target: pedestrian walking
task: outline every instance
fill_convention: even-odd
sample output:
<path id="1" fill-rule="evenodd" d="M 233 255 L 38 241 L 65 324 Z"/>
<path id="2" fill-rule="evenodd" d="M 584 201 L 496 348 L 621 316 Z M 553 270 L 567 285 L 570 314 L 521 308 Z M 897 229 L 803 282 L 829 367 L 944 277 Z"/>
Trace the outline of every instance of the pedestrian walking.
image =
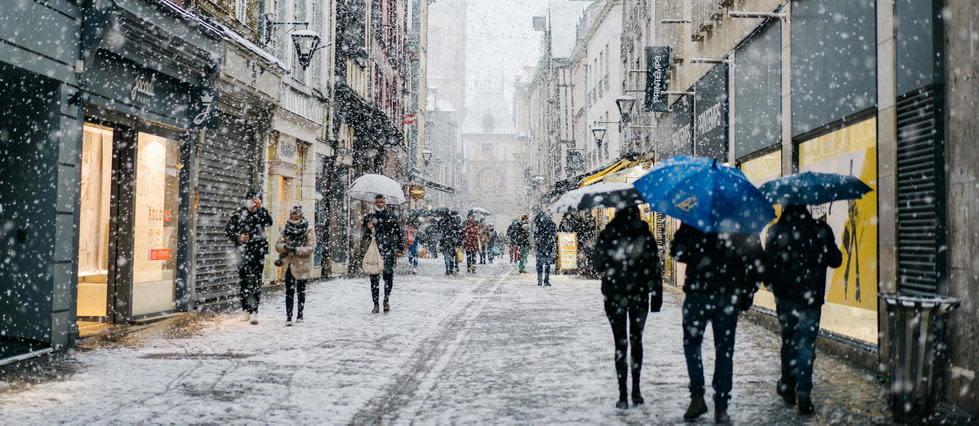
<path id="1" fill-rule="evenodd" d="M 479 249 L 481 245 L 480 238 L 481 231 L 478 224 L 472 215 L 468 216 L 466 225 L 462 232 L 463 246 L 465 253 L 468 273 L 475 274 L 479 253 Z"/>
<path id="2" fill-rule="evenodd" d="M 527 273 L 526 268 L 526 263 L 531 247 L 529 223 L 529 216 L 523 215 L 514 230 L 513 243 L 519 250 L 518 265 L 518 269 L 519 273 Z"/>
<path id="3" fill-rule="evenodd" d="M 301 206 L 297 205 L 292 208 L 279 238 L 275 245 L 276 251 L 280 254 L 275 263 L 276 266 L 285 268 L 285 278 L 286 292 L 285 296 L 286 310 L 286 326 L 292 326 L 294 300 L 298 296 L 298 302 L 296 306 L 296 321 L 302 323 L 306 296 L 306 284 L 312 277 L 312 265 L 316 239 L 314 230 L 305 218 Z"/>
<path id="4" fill-rule="evenodd" d="M 485 223 L 485 219 L 481 219 L 478 224 L 479 229 L 480 233 L 479 246 L 479 264 L 486 264 L 487 262 L 489 243 L 490 238 L 489 231 L 489 226 Z"/>
<path id="5" fill-rule="evenodd" d="M 376 314 L 380 311 L 379 302 L 379 289 L 381 277 L 385 286 L 384 290 L 383 307 L 385 313 L 390 311 L 389 299 L 393 286 L 394 267 L 396 258 L 403 255 L 405 241 L 404 234 L 397 215 L 388 208 L 385 197 L 379 193 L 375 198 L 373 211 L 364 218 L 362 229 L 365 246 L 370 243 L 372 236 L 376 239 L 377 246 L 383 261 L 383 270 L 381 275 L 370 275 L 371 290 L 373 305 L 372 313 Z"/>
<path id="6" fill-rule="evenodd" d="M 704 332 L 709 322 L 712 327 L 716 357 L 713 378 L 715 421 L 719 423 L 730 423 L 727 411 L 731 396 L 733 373 L 733 358 L 737 320 L 739 312 L 750 308 L 754 292 L 759 284 L 763 253 L 758 235 L 727 233 L 704 233 L 684 223 L 676 233 L 671 248 L 671 254 L 678 261 L 686 264 L 684 286 L 685 298 L 682 309 L 683 343 L 690 385 L 691 402 L 684 416 L 684 420 L 693 420 L 707 412 L 702 357 L 701 350 Z"/>
<path id="7" fill-rule="evenodd" d="M 261 281 L 265 258 L 269 251 L 269 246 L 266 228 L 272 225 L 272 218 L 268 210 L 262 206 L 263 196 L 259 190 L 253 189 L 246 194 L 244 205 L 230 216 L 225 228 L 225 235 L 235 244 L 238 263 L 240 301 L 242 312 L 241 321 L 248 321 L 254 325 L 258 323 L 258 310 L 260 301 Z"/>
<path id="8" fill-rule="evenodd" d="M 825 299 L 825 285 L 827 268 L 838 268 L 842 263 L 842 254 L 837 245 L 832 228 L 825 222 L 814 219 L 806 207 L 799 205 L 787 205 L 778 221 L 768 231 L 765 244 L 766 280 L 776 299 L 776 310 L 781 331 L 781 375 L 776 388 L 778 394 L 790 405 L 797 404 L 799 413 L 805 416 L 815 413 L 811 398 L 813 365 L 815 357 L 815 341 L 818 333 L 821 316 L 821 308 Z"/>
<path id="9" fill-rule="evenodd" d="M 414 224 L 408 224 L 406 231 L 406 240 L 408 255 L 408 261 L 411 268 L 411 274 L 416 274 L 418 266 L 418 248 L 420 239 Z"/>
<path id="10" fill-rule="evenodd" d="M 557 239 L 557 228 L 550 214 L 544 211 L 542 211 L 535 216 L 534 223 L 534 241 L 537 251 L 536 266 L 538 286 L 551 286 L 549 279 L 550 271 L 555 255 Z"/>
<path id="11" fill-rule="evenodd" d="M 488 225 L 488 241 L 487 245 L 488 257 L 489 263 L 492 264 L 496 257 L 500 256 L 501 253 L 500 248 L 500 239 L 499 235 L 495 229 L 493 224 Z"/>
<path id="12" fill-rule="evenodd" d="M 446 269 L 446 275 L 450 275 L 458 272 L 458 264 L 456 260 L 456 249 L 461 246 L 461 235 L 462 229 L 458 222 L 458 216 L 451 213 L 443 215 L 438 224 L 440 237 L 439 247 L 443 256 Z"/>
<path id="13" fill-rule="evenodd" d="M 517 239 L 517 234 L 520 232 L 518 228 L 522 226 L 521 218 L 517 217 L 508 227 L 506 233 L 506 240 L 508 247 L 508 251 L 510 259 L 510 263 L 517 263 L 520 258 L 520 248 Z"/>
<path id="14" fill-rule="evenodd" d="M 593 256 L 593 262 L 602 277 L 601 289 L 604 299 L 604 308 L 613 333 L 615 352 L 615 366 L 618 380 L 619 398 L 616 407 L 622 409 L 629 408 L 627 382 L 630 370 L 633 384 L 631 396 L 634 406 L 645 403 L 641 393 L 640 379 L 643 360 L 642 336 L 648 312 L 659 312 L 662 304 L 662 282 L 657 243 L 646 222 L 641 220 L 638 207 L 632 206 L 618 211 L 614 218 L 599 236 Z M 631 368 L 627 368 L 626 355 L 631 347 Z"/>

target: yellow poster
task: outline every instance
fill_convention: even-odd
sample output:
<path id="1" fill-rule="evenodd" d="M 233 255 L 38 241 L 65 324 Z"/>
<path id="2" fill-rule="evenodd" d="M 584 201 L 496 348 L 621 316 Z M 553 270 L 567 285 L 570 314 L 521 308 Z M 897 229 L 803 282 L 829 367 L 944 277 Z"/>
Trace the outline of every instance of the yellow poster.
<path id="1" fill-rule="evenodd" d="M 758 187 L 771 180 L 778 178 L 782 176 L 782 151 L 776 151 L 769 154 L 764 155 L 741 163 L 739 168 L 752 183 Z M 755 305 L 774 311 L 776 309 L 774 296 L 766 287 L 762 286 L 756 294 L 754 300 Z M 762 232 L 760 237 L 764 243 L 767 231 L 767 227 Z M 776 214 L 776 220 L 781 211 L 780 206 L 775 206 Z"/>
<path id="2" fill-rule="evenodd" d="M 833 229 L 837 243 L 843 254 L 843 263 L 841 267 L 830 271 L 827 276 L 826 301 L 823 311 L 823 328 L 869 342 L 877 342 L 877 297 L 878 275 L 877 241 L 878 237 L 877 219 L 877 160 L 876 119 L 872 118 L 803 143 L 799 147 L 799 167 L 801 171 L 825 172 L 856 176 L 874 190 L 858 200 L 841 201 L 810 207 L 815 218 L 825 220 Z"/>
<path id="3" fill-rule="evenodd" d="M 573 270 L 577 269 L 577 234 L 569 232 L 560 232 L 557 234 L 558 242 L 558 266 L 560 270 Z"/>

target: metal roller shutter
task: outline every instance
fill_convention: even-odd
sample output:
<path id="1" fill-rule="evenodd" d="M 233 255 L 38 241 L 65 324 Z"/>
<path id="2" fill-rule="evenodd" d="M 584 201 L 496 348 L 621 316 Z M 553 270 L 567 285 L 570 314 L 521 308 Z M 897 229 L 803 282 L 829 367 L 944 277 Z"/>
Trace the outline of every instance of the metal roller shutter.
<path id="1" fill-rule="evenodd" d="M 898 290 L 905 292 L 924 294 L 937 294 L 940 282 L 945 279 L 945 225 L 943 201 L 944 197 L 944 154 L 939 122 L 941 116 L 935 88 L 929 87 L 908 93 L 898 99 L 897 114 L 897 196 Z"/>
<path id="2" fill-rule="evenodd" d="M 199 202 L 197 230 L 196 277 L 196 302 L 198 306 L 220 303 L 237 296 L 238 288 L 236 284 L 238 280 L 234 246 L 224 234 L 224 228 L 231 213 L 241 206 L 241 201 L 251 185 L 252 158 L 255 152 L 253 130 L 243 123 L 238 122 L 233 125 L 226 125 L 216 132 L 209 132 L 204 143 L 198 148 L 199 170 Z"/>

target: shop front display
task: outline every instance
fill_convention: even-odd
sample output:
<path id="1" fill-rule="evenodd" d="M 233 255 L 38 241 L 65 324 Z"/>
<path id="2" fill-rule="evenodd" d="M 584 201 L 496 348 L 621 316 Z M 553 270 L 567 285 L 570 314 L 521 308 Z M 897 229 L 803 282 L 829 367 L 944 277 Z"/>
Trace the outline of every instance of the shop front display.
<path id="1" fill-rule="evenodd" d="M 762 154 L 753 158 L 740 162 L 739 168 L 756 188 L 771 180 L 778 178 L 782 176 L 782 151 L 774 151 L 766 154 Z M 754 300 L 754 305 L 775 313 L 776 308 L 774 294 L 763 284 L 756 293 Z M 777 220 L 781 212 L 781 205 L 774 206 L 776 218 L 773 222 Z M 768 228 L 766 227 L 761 233 L 761 239 L 763 243 L 765 242 Z"/>

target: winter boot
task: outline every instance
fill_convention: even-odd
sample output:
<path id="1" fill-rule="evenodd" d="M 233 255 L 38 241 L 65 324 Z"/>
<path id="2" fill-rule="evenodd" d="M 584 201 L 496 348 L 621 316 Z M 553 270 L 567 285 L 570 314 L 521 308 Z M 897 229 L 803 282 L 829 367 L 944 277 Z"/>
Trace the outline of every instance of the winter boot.
<path id="1" fill-rule="evenodd" d="M 809 416 L 814 415 L 814 407 L 810 397 L 799 397 L 797 403 L 798 401 L 798 411 L 800 415 Z"/>
<path id="2" fill-rule="evenodd" d="M 705 401 L 703 395 L 700 396 L 692 397 L 691 402 L 687 410 L 683 416 L 684 420 L 694 420 L 706 413 L 708 409 Z"/>
<path id="3" fill-rule="evenodd" d="M 250 317 L 249 319 L 250 314 L 246 311 L 242 311 L 242 314 L 240 318 L 240 321 L 245 322 L 249 321 Z"/>
<path id="4" fill-rule="evenodd" d="M 253 325 L 257 325 L 258 323 L 258 316 L 257 312 L 250 314 L 250 324 Z"/>
<path id="5" fill-rule="evenodd" d="M 726 411 L 715 411 L 715 423 L 725 425 L 731 424 L 731 419 Z"/>
<path id="6" fill-rule="evenodd" d="M 383 306 L 383 310 L 386 314 L 387 313 L 390 311 L 390 306 L 388 301 L 384 301 Z"/>
<path id="7" fill-rule="evenodd" d="M 640 383 L 640 375 L 639 371 L 633 371 L 632 376 L 633 382 L 632 395 L 632 399 L 633 405 L 637 406 L 644 404 L 644 400 L 641 394 Z"/>
<path id="8" fill-rule="evenodd" d="M 287 327 L 291 327 L 293 324 L 294 323 L 290 320 L 288 320 L 285 322 L 285 326 Z"/>
<path id="9" fill-rule="evenodd" d="M 783 384 L 781 380 L 778 380 L 776 390 L 778 395 L 789 405 L 796 405 L 796 396 L 794 386 L 790 386 Z"/>
<path id="10" fill-rule="evenodd" d="M 378 314 L 380 310 L 379 305 L 377 304 L 375 304 L 371 312 L 373 314 Z"/>

